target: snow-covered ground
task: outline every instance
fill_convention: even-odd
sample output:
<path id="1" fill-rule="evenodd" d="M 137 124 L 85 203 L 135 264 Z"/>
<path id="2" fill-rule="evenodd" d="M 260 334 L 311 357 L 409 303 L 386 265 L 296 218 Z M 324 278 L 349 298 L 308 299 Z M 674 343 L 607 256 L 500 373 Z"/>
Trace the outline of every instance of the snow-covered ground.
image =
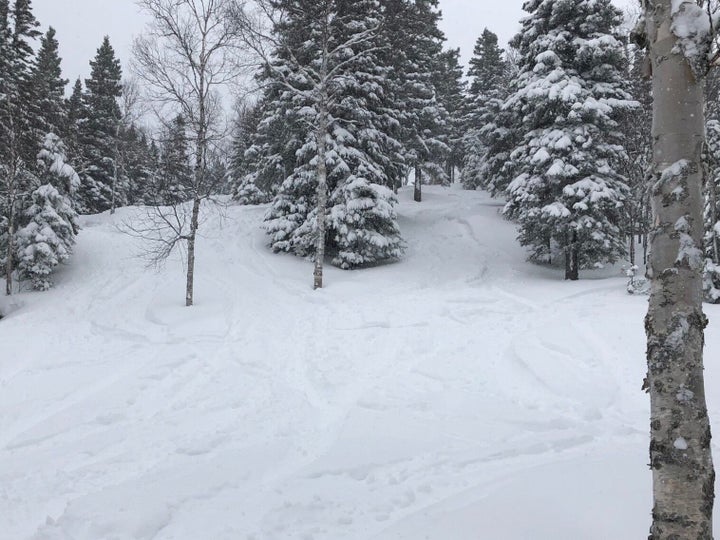
<path id="1" fill-rule="evenodd" d="M 75 255 L 50 292 L 18 295 L 4 308 L 11 313 L 0 322 L 0 539 L 5 540 L 282 540 L 484 540 L 633 539 L 645 537 L 649 526 L 650 474 L 647 468 L 648 397 L 643 392 L 645 298 L 627 295 L 617 269 L 570 284 L 557 271 L 528 264 L 514 239 L 514 227 L 498 216 L 499 204 L 482 193 L 428 187 L 421 205 L 402 194 L 400 226 L 410 246 L 400 263 L 354 272 L 328 269 L 325 290 L 311 291 L 311 263 L 293 257 L 270 254 L 259 226 L 264 209 L 234 207 L 209 215 L 199 245 L 195 308 L 184 308 L 184 274 L 178 258 L 156 272 L 136 257 L 138 241 L 119 232 L 115 225 L 131 218 L 139 209 L 85 218 Z M 710 404 L 715 433 L 720 433 L 719 310 L 709 305 L 707 367 Z"/>

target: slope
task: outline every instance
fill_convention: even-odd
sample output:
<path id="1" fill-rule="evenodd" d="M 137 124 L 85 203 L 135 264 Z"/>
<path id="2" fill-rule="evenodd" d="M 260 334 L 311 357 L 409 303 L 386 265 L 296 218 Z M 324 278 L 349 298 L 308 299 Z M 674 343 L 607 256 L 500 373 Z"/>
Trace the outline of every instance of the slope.
<path id="1" fill-rule="evenodd" d="M 149 270 L 136 255 L 143 247 L 116 227 L 137 218 L 140 208 L 86 218 L 72 264 L 62 271 L 52 292 L 21 294 L 3 308 L 11 313 L 0 322 L 0 510 L 2 539 L 62 540 L 275 539 L 319 540 L 637 538 L 648 531 L 649 475 L 646 467 L 648 402 L 640 387 L 644 372 L 643 299 L 624 294 L 624 280 L 612 269 L 576 283 L 562 282 L 556 270 L 529 265 L 514 240 L 514 227 L 499 216 L 497 202 L 480 193 L 429 187 L 420 206 L 401 193 L 401 228 L 408 241 L 408 255 L 399 263 L 350 273 L 329 268 L 324 291 L 311 291 L 311 264 L 267 251 L 260 224 L 264 208 L 229 207 L 225 212 L 207 210 L 199 247 L 195 308 L 183 308 L 183 273 L 179 256 L 158 270 Z M 720 418 L 715 365 L 720 337 L 712 323 L 708 333 L 708 375 L 712 418 Z"/>

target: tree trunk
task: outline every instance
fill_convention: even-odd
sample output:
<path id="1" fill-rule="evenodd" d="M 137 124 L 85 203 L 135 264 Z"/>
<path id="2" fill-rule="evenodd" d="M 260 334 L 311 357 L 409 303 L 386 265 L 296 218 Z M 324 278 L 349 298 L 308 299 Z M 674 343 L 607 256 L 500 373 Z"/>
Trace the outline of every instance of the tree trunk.
<path id="1" fill-rule="evenodd" d="M 15 230 L 16 226 L 15 222 L 16 204 L 14 192 L 10 197 L 8 221 L 8 233 L 6 257 L 6 266 L 5 270 L 6 276 L 6 295 L 8 296 L 12 295 L 13 283 L 13 275 L 15 263 L 14 259 L 15 241 Z"/>
<path id="2" fill-rule="evenodd" d="M 577 232 L 574 230 L 566 232 L 566 241 L 568 240 L 565 252 L 565 280 L 579 280 L 579 274 L 578 262 L 579 256 L 579 249 L 577 241 Z"/>
<path id="3" fill-rule="evenodd" d="M 111 215 L 115 213 L 116 207 L 116 194 L 118 179 L 118 165 L 117 163 L 119 152 L 117 139 L 119 138 L 119 123 L 116 128 L 115 137 L 115 142 L 113 162 L 113 174 L 112 185 L 111 202 L 111 206 L 110 211 Z"/>
<path id="4" fill-rule="evenodd" d="M 114 164 L 114 171 L 112 184 L 111 203 L 110 213 L 111 215 L 115 213 L 116 205 L 116 197 L 117 175 L 117 166 L 118 165 Z"/>
<path id="5" fill-rule="evenodd" d="M 414 202 L 422 202 L 422 170 L 420 165 L 416 165 L 415 170 L 414 195 Z"/>
<path id="6" fill-rule="evenodd" d="M 710 444 L 710 427 L 705 398 L 703 374 L 703 350 L 706 319 L 702 311 L 703 212 L 701 152 L 704 144 L 704 103 L 702 82 L 696 79 L 671 30 L 671 0 L 646 0 L 648 37 L 653 71 L 653 168 L 655 183 L 652 194 L 654 215 L 651 235 L 648 274 L 652 281 L 649 309 L 646 319 L 648 375 L 646 383 L 650 392 L 651 412 L 650 466 L 653 478 L 653 519 L 649 540 L 712 539 L 712 513 L 714 497 L 714 473 Z"/>
<path id="7" fill-rule="evenodd" d="M 194 301 L 194 277 L 195 255 L 195 249 L 196 237 L 199 224 L 199 213 L 201 202 L 200 198 L 196 193 L 193 204 L 191 220 L 187 246 L 187 265 L 186 288 L 186 307 L 192 306 Z"/>
<path id="8" fill-rule="evenodd" d="M 313 288 L 318 289 L 323 287 L 323 267 L 325 252 L 327 193 L 326 147 L 327 121 L 327 111 L 322 110 L 319 115 L 318 129 L 316 134 L 317 142 L 317 175 L 318 179 L 317 190 L 317 214 L 316 218 L 317 238 L 316 251 L 314 269 L 314 283 Z"/>

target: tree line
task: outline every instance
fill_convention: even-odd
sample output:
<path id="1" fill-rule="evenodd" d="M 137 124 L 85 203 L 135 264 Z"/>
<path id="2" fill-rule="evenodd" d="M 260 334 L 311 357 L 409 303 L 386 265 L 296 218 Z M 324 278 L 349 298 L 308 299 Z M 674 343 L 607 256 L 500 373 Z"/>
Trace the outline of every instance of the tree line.
<path id="1" fill-rule="evenodd" d="M 521 31 L 504 51 L 494 33 L 486 28 L 478 38 L 466 77 L 458 49 L 447 48 L 437 0 L 371 0 L 355 1 L 263 0 L 249 8 L 232 0 L 214 0 L 205 8 L 213 20 L 223 19 L 226 52 L 200 102 L 170 96 L 181 78 L 167 59 L 152 55 L 146 39 L 152 27 L 135 42 L 136 79 L 126 79 L 107 37 L 90 63 L 90 78 L 76 81 L 67 98 L 54 29 L 41 36 L 29 0 L 0 0 L 3 33 L 2 122 L 3 137 L 0 248 L 9 290 L 14 275 L 46 289 L 53 268 L 68 257 L 78 226 L 75 214 L 96 213 L 127 205 L 173 207 L 228 191 L 241 204 L 270 203 L 264 222 L 272 249 L 314 259 L 319 277 L 324 258 L 346 270 L 401 258 L 405 248 L 396 213 L 398 187 L 413 183 L 415 201 L 422 201 L 422 184 L 449 184 L 459 179 L 467 189 L 483 189 L 506 200 L 504 215 L 519 224 L 519 240 L 537 263 L 564 263 L 566 279 L 577 280 L 580 271 L 629 258 L 630 265 L 646 261 L 651 210 L 646 174 L 650 161 L 651 98 L 640 48 L 630 43 L 621 13 L 608 2 L 582 2 L 561 16 L 540 4 L 530 6 Z M 235 84 L 240 78 L 231 57 L 254 69 L 254 98 L 242 100 L 236 110 L 231 139 L 217 126 L 224 112 L 215 87 Z M 720 253 L 715 236 L 717 197 L 711 182 L 706 211 L 706 299 L 720 301 Z M 57 239 L 30 233 L 29 224 L 42 219 L 40 209 L 61 201 L 32 203 L 35 190 L 50 183 L 64 199 Z M 165 247 L 188 241 L 183 214 L 168 227 L 167 211 L 143 227 L 167 229 L 158 238 Z M 193 4 L 148 0 L 141 3 L 154 20 L 186 22 L 181 14 Z M 152 131 L 142 125 L 148 101 L 164 109 Z M 708 163 L 712 165 L 718 119 L 714 112 L 708 116 Z M 61 162 L 66 179 L 46 175 L 44 162 Z M 197 105 L 208 104 L 206 127 L 198 131 Z M 198 134 L 210 133 L 197 161 Z M 152 46 L 167 45 L 168 39 L 155 39 Z M 201 175 L 206 189 L 196 192 Z M 191 57 L 182 67 L 198 65 Z"/>
<path id="2" fill-rule="evenodd" d="M 58 36 L 51 26 L 42 34 L 29 0 L 0 0 L 0 276 L 6 277 L 6 294 L 12 294 L 17 278 L 37 289 L 46 289 L 52 285 L 52 274 L 56 267 L 69 258 L 79 229 L 78 215 L 98 213 L 129 205 L 169 205 L 188 200 L 194 181 L 189 158 L 192 144 L 188 134 L 187 116 L 179 113 L 168 118 L 151 131 L 144 124 L 144 105 L 138 82 L 132 78 L 124 78 L 122 68 L 108 37 L 104 38 L 89 66 L 91 75 L 86 80 L 76 79 L 68 96 L 66 90 L 69 81 L 62 76 Z M 209 172 L 219 186 L 226 177 L 223 161 L 213 153 L 209 159 Z"/>

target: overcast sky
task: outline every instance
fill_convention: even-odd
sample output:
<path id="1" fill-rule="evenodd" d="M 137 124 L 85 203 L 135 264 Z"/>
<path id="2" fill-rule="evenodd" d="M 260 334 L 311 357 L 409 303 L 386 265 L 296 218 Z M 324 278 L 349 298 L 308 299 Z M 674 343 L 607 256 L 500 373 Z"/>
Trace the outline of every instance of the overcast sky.
<path id="1" fill-rule="evenodd" d="M 51 25 L 57 30 L 65 77 L 73 81 L 79 76 L 84 79 L 89 76 L 89 60 L 94 57 L 104 35 L 108 35 L 125 69 L 129 64 L 133 36 L 141 32 L 145 24 L 145 19 L 133 0 L 33 0 L 34 11 L 44 30 Z M 448 46 L 461 48 L 463 61 L 467 63 L 476 39 L 486 27 L 498 34 L 502 43 L 506 43 L 518 29 L 519 20 L 523 15 L 522 8 L 523 0 L 439 0 L 443 15 L 442 28 L 448 39 Z M 628 5 L 638 0 L 613 0 L 620 6 Z"/>

